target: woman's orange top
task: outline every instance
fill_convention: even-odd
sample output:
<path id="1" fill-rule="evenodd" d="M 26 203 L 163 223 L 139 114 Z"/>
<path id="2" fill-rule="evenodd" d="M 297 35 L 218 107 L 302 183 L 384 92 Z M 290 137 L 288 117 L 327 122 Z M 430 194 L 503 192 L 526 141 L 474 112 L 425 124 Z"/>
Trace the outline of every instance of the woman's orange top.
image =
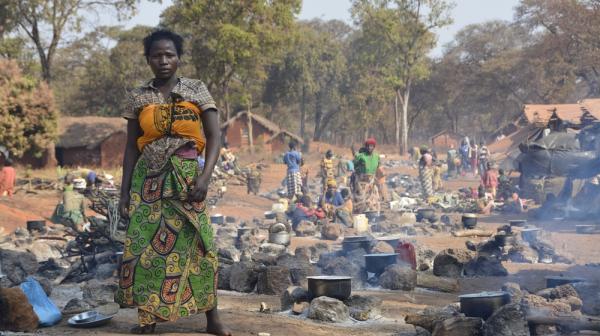
<path id="1" fill-rule="evenodd" d="M 138 116 L 140 126 L 144 134 L 137 140 L 138 149 L 142 151 L 144 146 L 164 136 L 168 135 L 177 136 L 190 139 L 195 142 L 198 153 L 203 151 L 205 143 L 205 138 L 202 129 L 201 115 L 202 111 L 195 105 L 186 101 L 170 104 L 151 104 L 143 107 Z"/>

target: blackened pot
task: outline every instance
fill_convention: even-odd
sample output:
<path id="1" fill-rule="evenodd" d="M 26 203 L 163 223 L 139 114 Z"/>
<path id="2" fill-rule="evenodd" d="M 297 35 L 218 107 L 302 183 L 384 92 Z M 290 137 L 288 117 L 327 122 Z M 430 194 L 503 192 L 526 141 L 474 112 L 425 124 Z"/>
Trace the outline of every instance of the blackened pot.
<path id="1" fill-rule="evenodd" d="M 38 231 L 38 232 L 42 233 L 46 231 L 46 221 L 44 220 L 30 220 L 26 222 L 27 228 L 27 229 L 30 233 L 34 231 Z"/>
<path id="2" fill-rule="evenodd" d="M 464 228 L 467 229 L 473 229 L 476 227 L 478 219 L 476 214 L 463 214 L 462 217 L 462 223 Z"/>
<path id="3" fill-rule="evenodd" d="M 370 239 L 366 236 L 347 236 L 349 237 L 345 237 L 342 243 L 342 247 L 344 252 L 347 252 L 352 251 L 358 249 L 362 249 L 366 251 L 369 251 L 370 247 Z"/>
<path id="4" fill-rule="evenodd" d="M 308 288 L 309 292 L 313 298 L 324 296 L 335 298 L 339 300 L 344 300 L 350 297 L 351 293 L 351 283 L 352 277 L 348 276 L 308 276 Z"/>
<path id="5" fill-rule="evenodd" d="M 493 238 L 495 238 L 495 242 L 500 246 L 512 245 L 515 241 L 515 238 L 513 234 L 498 234 Z"/>
<path id="6" fill-rule="evenodd" d="M 384 272 L 386 267 L 390 265 L 398 263 L 398 253 L 381 253 L 379 254 L 368 254 L 364 255 L 366 263 L 366 268 L 367 272 L 372 273 L 378 275 Z"/>
<path id="7" fill-rule="evenodd" d="M 509 223 L 511 227 L 525 227 L 527 223 L 527 220 L 510 220 Z"/>
<path id="8" fill-rule="evenodd" d="M 482 292 L 478 293 L 468 294 L 459 296 L 461 311 L 463 313 L 468 317 L 478 317 L 487 320 L 496 310 L 510 302 L 510 295 L 506 292 Z"/>

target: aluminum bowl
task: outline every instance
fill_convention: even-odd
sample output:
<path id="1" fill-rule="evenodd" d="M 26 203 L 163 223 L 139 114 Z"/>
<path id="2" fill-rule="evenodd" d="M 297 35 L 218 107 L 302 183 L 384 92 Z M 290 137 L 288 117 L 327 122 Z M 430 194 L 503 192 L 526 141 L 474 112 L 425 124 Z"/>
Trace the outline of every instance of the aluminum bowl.
<path id="1" fill-rule="evenodd" d="M 269 243 L 277 244 L 286 246 L 290 244 L 290 235 L 287 231 L 283 231 L 281 232 L 269 233 Z"/>

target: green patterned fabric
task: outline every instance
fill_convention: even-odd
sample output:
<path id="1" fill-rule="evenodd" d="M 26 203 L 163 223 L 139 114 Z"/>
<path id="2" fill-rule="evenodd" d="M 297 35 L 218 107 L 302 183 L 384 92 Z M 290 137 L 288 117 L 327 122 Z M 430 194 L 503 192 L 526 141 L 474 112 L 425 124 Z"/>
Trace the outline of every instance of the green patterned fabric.
<path id="1" fill-rule="evenodd" d="M 134 170 L 131 189 L 130 219 L 121 269 L 119 287 L 114 299 L 123 307 L 135 307 L 151 314 L 159 321 L 173 321 L 178 318 L 213 309 L 217 303 L 216 289 L 218 265 L 213 240 L 213 232 L 204 203 L 186 201 L 199 168 L 196 160 L 171 156 L 164 172 L 148 177 L 148 165 L 144 159 L 140 158 Z"/>

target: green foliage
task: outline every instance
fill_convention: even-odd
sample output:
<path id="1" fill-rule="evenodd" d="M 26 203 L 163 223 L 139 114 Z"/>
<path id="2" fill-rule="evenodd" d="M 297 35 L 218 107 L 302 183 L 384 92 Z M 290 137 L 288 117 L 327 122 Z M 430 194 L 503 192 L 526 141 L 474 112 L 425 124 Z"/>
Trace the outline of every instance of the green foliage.
<path id="1" fill-rule="evenodd" d="M 52 93 L 46 84 L 24 77 L 15 61 L 0 59 L 0 143 L 7 147 L 10 153 L 18 158 L 28 151 L 39 154 L 55 139 L 58 114 L 54 106 L 54 102 Z"/>

